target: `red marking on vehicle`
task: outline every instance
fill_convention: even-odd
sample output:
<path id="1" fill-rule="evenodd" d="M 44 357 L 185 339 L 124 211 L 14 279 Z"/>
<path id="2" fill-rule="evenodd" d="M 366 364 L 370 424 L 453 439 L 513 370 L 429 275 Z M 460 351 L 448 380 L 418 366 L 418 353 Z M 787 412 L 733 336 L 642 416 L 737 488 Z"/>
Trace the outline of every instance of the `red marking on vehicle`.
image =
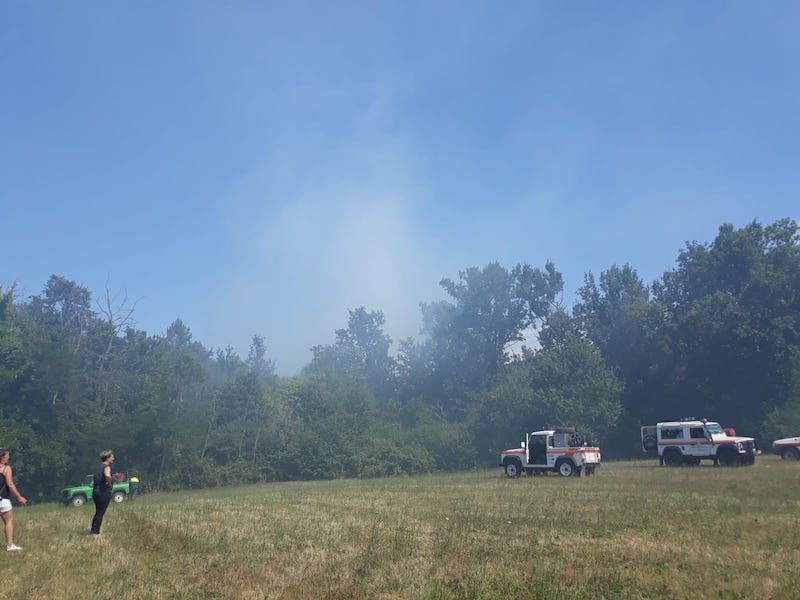
<path id="1" fill-rule="evenodd" d="M 671 440 L 669 441 L 659 441 L 658 445 L 662 446 L 685 445 L 732 445 L 738 443 L 734 440 L 728 441 L 714 441 L 688 440 Z"/>

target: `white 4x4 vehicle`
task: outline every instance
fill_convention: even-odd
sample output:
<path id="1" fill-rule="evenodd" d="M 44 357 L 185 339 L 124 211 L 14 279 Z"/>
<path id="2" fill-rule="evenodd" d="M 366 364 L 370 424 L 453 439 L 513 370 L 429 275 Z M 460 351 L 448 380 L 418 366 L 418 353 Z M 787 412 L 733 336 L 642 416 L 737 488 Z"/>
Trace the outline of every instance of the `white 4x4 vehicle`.
<path id="1" fill-rule="evenodd" d="M 796 460 L 800 459 L 800 437 L 793 437 L 791 438 L 786 438 L 775 440 L 772 445 L 773 447 L 773 452 L 780 455 L 783 460 Z"/>
<path id="2" fill-rule="evenodd" d="M 729 436 L 717 422 L 692 419 L 683 419 L 679 421 L 657 423 L 655 426 L 645 426 L 641 428 L 642 446 L 644 452 L 652 453 L 657 452 L 661 465 L 676 466 L 684 464 L 697 465 L 703 460 L 711 460 L 716 464 L 728 466 L 753 464 L 759 452 L 752 437 Z"/>
<path id="3" fill-rule="evenodd" d="M 509 478 L 519 477 L 523 470 L 530 475 L 542 475 L 552 471 L 566 477 L 579 474 L 592 475 L 601 462 L 601 456 L 599 447 L 585 445 L 583 437 L 575 428 L 557 428 L 532 432 L 526 435 L 526 442 L 522 443 L 520 448 L 509 449 L 501 452 L 500 464 Z"/>

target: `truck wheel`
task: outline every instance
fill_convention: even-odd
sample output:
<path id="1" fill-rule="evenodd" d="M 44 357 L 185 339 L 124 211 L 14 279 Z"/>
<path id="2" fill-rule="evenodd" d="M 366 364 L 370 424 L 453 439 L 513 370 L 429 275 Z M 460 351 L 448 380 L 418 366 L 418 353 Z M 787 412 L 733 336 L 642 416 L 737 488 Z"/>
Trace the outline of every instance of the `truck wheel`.
<path id="1" fill-rule="evenodd" d="M 781 459 L 789 461 L 794 461 L 800 459 L 800 453 L 797 448 L 791 447 L 781 450 Z"/>
<path id="2" fill-rule="evenodd" d="M 112 495 L 112 499 L 114 503 L 119 503 L 123 502 L 126 498 L 126 494 L 124 491 L 120 490 L 115 490 Z"/>
<path id="3" fill-rule="evenodd" d="M 573 463 L 569 460 L 563 460 L 557 465 L 557 469 L 559 474 L 564 477 L 568 477 L 573 475 L 576 471 Z"/>
<path id="4" fill-rule="evenodd" d="M 504 470 L 507 477 L 512 478 L 520 477 L 521 473 L 521 465 L 518 460 L 510 460 L 505 463 Z"/>
<path id="5" fill-rule="evenodd" d="M 651 437 L 647 437 L 643 443 L 644 448 L 647 453 L 653 453 L 657 451 L 657 442 L 655 438 Z"/>
<path id="6" fill-rule="evenodd" d="M 680 466 L 683 462 L 683 457 L 680 451 L 676 449 L 672 448 L 665 451 L 663 455 L 663 461 L 665 465 L 673 467 Z"/>
<path id="7" fill-rule="evenodd" d="M 735 466 L 739 464 L 739 456 L 735 451 L 731 450 L 724 449 L 720 452 L 718 452 L 718 457 L 720 465 L 727 467 Z"/>
<path id="8" fill-rule="evenodd" d="M 82 494 L 76 494 L 71 498 L 70 503 L 73 506 L 81 506 L 85 504 L 87 500 L 85 496 Z"/>

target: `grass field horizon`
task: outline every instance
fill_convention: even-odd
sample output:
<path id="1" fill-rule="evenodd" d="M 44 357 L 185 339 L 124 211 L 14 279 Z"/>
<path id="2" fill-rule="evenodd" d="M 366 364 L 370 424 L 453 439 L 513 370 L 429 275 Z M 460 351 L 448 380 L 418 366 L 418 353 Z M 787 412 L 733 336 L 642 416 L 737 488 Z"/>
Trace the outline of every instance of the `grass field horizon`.
<path id="1" fill-rule="evenodd" d="M 93 505 L 77 508 L 53 504 L 15 508 L 15 542 L 25 548 L 21 553 L 5 553 L 0 562 L 3 596 L 16 599 L 80 598 L 149 599 L 273 598 L 424 599 L 643 599 L 647 598 L 740 599 L 797 599 L 800 588 L 800 464 L 784 462 L 773 456 L 760 456 L 753 467 L 658 467 L 656 460 L 606 462 L 593 477 L 525 477 L 508 480 L 499 469 L 381 479 L 275 483 L 248 486 L 143 495 L 133 501 L 110 506 L 100 539 L 88 535 Z"/>

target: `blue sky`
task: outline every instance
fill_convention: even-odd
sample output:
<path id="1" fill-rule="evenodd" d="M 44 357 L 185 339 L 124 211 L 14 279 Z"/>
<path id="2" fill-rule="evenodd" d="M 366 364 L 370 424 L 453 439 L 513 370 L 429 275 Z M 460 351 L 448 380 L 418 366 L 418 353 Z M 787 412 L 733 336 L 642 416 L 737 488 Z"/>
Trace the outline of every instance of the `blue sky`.
<path id="1" fill-rule="evenodd" d="M 418 334 L 420 303 L 444 298 L 439 281 L 471 266 L 555 263 L 566 279 L 563 300 L 570 308 L 586 273 L 629 262 L 648 284 L 671 267 L 687 240 L 712 241 L 720 224 L 798 218 L 800 81 L 800 7 L 796 2 L 242 2 L 8 2 L 0 6 L 0 287 L 16 283 L 20 298 L 40 293 L 51 273 L 72 279 L 103 299 L 106 289 L 136 301 L 136 327 L 158 336 L 178 317 L 206 347 L 231 346 L 245 358 L 253 333 L 263 336 L 280 374 L 293 375 L 311 360 L 310 346 L 332 342 L 335 329 L 345 326 L 348 308 L 382 309 L 393 340 Z"/>

